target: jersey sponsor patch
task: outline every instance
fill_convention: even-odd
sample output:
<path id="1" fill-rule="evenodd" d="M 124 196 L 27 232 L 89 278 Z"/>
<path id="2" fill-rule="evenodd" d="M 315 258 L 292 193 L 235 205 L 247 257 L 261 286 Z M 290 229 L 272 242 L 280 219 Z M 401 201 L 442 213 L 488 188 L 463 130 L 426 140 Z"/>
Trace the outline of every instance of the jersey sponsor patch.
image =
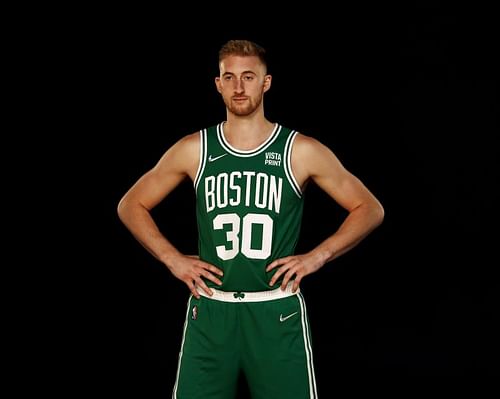
<path id="1" fill-rule="evenodd" d="M 264 163 L 265 165 L 276 166 L 281 166 L 282 158 L 282 157 L 281 153 L 275 152 L 266 152 L 265 155 L 265 159 Z"/>

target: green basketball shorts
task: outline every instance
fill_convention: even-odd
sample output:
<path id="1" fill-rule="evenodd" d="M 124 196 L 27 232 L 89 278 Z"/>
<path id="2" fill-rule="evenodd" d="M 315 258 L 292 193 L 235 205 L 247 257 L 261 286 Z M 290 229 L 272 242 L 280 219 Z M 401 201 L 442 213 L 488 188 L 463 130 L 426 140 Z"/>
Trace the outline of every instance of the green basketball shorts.
<path id="1" fill-rule="evenodd" d="M 192 296 L 189 300 L 180 353 L 177 374 L 173 394 L 173 399 L 235 399 L 239 372 L 244 373 L 253 399 L 313 399 L 317 398 L 309 324 L 303 297 L 300 292 L 291 293 L 291 283 L 285 291 L 279 289 L 260 292 L 226 292 L 214 289 L 214 294 L 211 298 L 204 294 L 199 300 Z"/>

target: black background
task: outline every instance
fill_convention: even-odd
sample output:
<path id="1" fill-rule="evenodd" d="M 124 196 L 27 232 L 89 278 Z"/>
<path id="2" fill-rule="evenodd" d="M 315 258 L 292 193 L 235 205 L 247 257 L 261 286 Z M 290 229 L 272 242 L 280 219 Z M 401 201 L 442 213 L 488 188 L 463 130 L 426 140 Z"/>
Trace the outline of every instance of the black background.
<path id="1" fill-rule="evenodd" d="M 68 239 L 72 244 L 58 246 L 66 265 L 56 273 L 59 281 L 53 303 L 58 323 L 65 325 L 50 334 L 62 354 L 58 361 L 65 373 L 69 398 L 83 392 L 110 397 L 162 398 L 171 396 L 188 292 L 187 288 L 138 244 L 119 221 L 115 209 L 121 196 L 180 137 L 225 119 L 225 109 L 212 81 L 217 73 L 217 50 L 231 38 L 249 38 L 268 49 L 273 85 L 264 98 L 267 118 L 317 138 L 331 148 L 349 170 L 362 179 L 385 206 L 385 222 L 356 248 L 305 279 L 302 285 L 310 316 L 320 398 L 334 397 L 343 388 L 385 393 L 394 382 L 409 377 L 498 377 L 498 312 L 497 245 L 498 191 L 497 103 L 498 45 L 493 14 L 489 9 L 462 9 L 437 2 L 428 4 L 363 8 L 352 5 L 325 10 L 312 7 L 271 14 L 266 7 L 250 4 L 242 10 L 219 4 L 207 11 L 201 9 L 169 11 L 152 9 L 76 10 L 53 29 L 48 45 L 58 61 L 47 60 L 57 80 L 59 126 L 67 139 L 57 139 L 65 163 L 56 169 L 56 186 L 70 173 L 63 198 L 58 198 L 65 221 L 60 240 Z M 197 252 L 193 189 L 187 181 L 152 212 L 160 227 L 181 252 Z M 334 232 L 345 213 L 315 186 L 307 189 L 303 229 L 298 251 L 306 251 Z M 368 380 L 386 381 L 388 385 L 366 386 Z"/>

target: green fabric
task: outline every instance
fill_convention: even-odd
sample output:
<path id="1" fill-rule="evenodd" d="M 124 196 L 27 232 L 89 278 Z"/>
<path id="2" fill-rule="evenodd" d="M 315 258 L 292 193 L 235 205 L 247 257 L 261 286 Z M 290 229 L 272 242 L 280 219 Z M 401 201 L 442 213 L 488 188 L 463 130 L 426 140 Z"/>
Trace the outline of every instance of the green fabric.
<path id="1" fill-rule="evenodd" d="M 308 399 L 317 398 L 314 379 L 314 373 L 310 342 L 310 334 L 306 311 L 302 295 L 298 294 L 289 297 L 263 302 L 247 302 L 229 303 L 202 297 L 198 300 L 193 297 L 189 301 L 182 347 L 179 359 L 178 379 L 174 391 L 174 399 L 234 399 L 240 370 L 245 374 L 253 399 Z"/>
<path id="2" fill-rule="evenodd" d="M 197 218 L 199 237 L 199 254 L 201 259 L 224 270 L 223 285 L 216 288 L 227 291 L 261 291 L 279 287 L 280 280 L 271 288 L 268 283 L 276 270 L 266 273 L 264 268 L 274 260 L 293 254 L 299 237 L 303 208 L 302 194 L 291 172 L 289 155 L 296 132 L 277 124 L 272 134 L 266 142 L 253 151 L 238 151 L 227 143 L 223 134 L 223 123 L 200 131 L 201 142 L 200 165 L 195 182 L 197 205 Z M 214 283 L 207 281 L 207 285 L 215 287 Z"/>

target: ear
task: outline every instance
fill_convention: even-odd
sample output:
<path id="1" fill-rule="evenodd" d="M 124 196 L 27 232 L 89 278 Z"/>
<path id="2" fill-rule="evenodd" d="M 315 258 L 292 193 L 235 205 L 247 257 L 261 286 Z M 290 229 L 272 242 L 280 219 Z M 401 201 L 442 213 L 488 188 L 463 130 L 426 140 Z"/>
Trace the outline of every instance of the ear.
<path id="1" fill-rule="evenodd" d="M 215 77 L 215 81 L 216 87 L 218 92 L 221 93 L 222 91 L 221 86 L 220 77 Z"/>
<path id="2" fill-rule="evenodd" d="M 271 86 L 272 76 L 270 75 L 265 75 L 264 79 L 264 83 L 263 87 L 264 91 L 265 92 L 269 90 Z"/>

